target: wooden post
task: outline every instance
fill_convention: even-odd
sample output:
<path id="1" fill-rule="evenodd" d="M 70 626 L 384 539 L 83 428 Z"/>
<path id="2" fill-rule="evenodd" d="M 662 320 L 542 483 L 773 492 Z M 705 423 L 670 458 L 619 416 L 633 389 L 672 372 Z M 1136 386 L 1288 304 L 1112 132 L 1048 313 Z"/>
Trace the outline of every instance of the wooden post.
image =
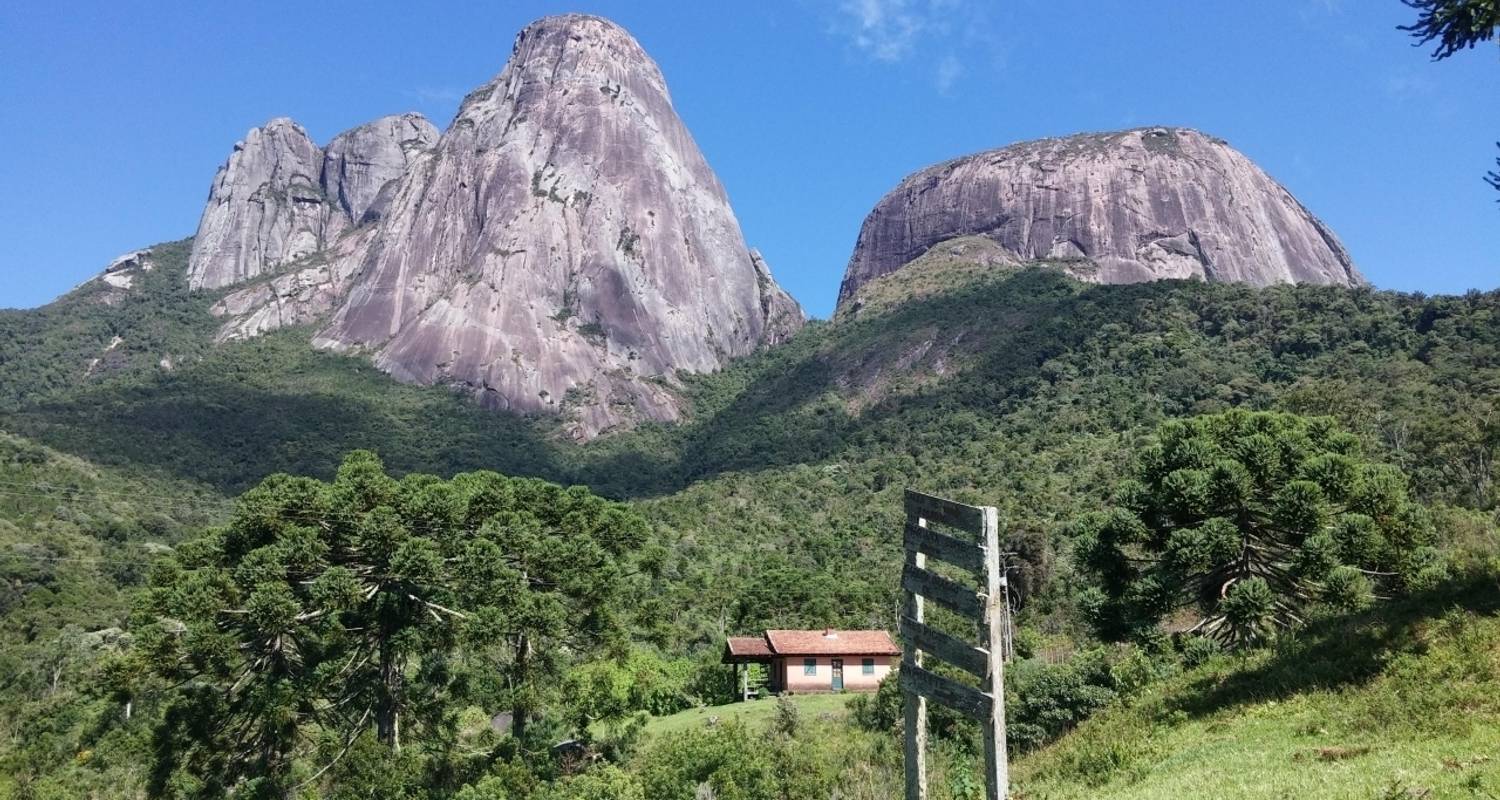
<path id="1" fill-rule="evenodd" d="M 927 734 L 927 699 L 916 692 L 905 692 L 904 702 L 905 790 L 906 800 L 927 800 L 926 761 L 925 757 Z M 907 617 L 919 624 L 925 620 L 923 596 L 909 590 L 905 594 Z M 903 673 L 906 666 L 920 667 L 922 663 L 922 652 L 911 637 L 904 637 L 903 650 Z M 907 550 L 907 561 L 910 565 L 922 570 L 926 565 L 926 555 L 916 550 Z M 926 529 L 926 520 L 917 520 L 915 526 Z"/>
<path id="2" fill-rule="evenodd" d="M 739 665 L 740 686 L 741 698 L 742 702 L 748 701 L 748 681 L 749 663 Z"/>
<path id="3" fill-rule="evenodd" d="M 986 800 L 1005 800 L 1008 788 L 1003 676 L 1008 616 L 1004 578 L 1001 571 L 997 511 L 994 507 L 969 506 L 908 490 L 905 494 L 906 525 L 904 538 L 905 562 L 901 578 L 906 610 L 901 621 L 903 657 L 899 676 L 905 702 L 905 800 L 927 800 L 926 763 L 926 703 L 929 698 L 980 722 L 984 731 Z M 979 625 L 979 646 L 924 624 L 924 600 L 929 598 Z M 980 678 L 978 689 L 923 668 L 924 652 Z M 962 568 L 981 581 L 977 589 L 927 570 L 927 556 Z M 967 534 L 963 539 L 929 529 L 932 522 Z"/>
<path id="4" fill-rule="evenodd" d="M 1005 728 L 1005 712 L 1003 700 L 1005 623 L 1008 610 L 1002 588 L 997 508 L 985 506 L 983 524 L 983 545 L 986 551 L 985 579 L 986 583 L 985 619 L 981 627 L 980 648 L 988 651 L 989 661 L 985 683 L 994 699 L 988 719 L 983 721 L 986 791 L 987 800 L 1003 800 L 1008 790 L 1008 759 Z"/>

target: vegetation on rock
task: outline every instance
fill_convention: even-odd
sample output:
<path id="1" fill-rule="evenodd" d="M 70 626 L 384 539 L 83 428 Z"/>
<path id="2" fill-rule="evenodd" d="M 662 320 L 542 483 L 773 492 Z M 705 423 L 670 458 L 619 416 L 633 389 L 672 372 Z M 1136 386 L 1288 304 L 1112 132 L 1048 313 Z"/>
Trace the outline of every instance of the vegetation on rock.
<path id="1" fill-rule="evenodd" d="M 1205 639 L 1098 644 L 1085 612 L 1097 606 L 1069 528 L 1083 512 L 1109 507 L 1166 421 L 1166 433 L 1223 427 L 1233 408 L 1323 443 L 1305 459 L 1348 455 L 1362 472 L 1406 475 L 1405 504 L 1428 508 L 1431 545 L 1454 572 L 1494 548 L 1500 432 L 1500 294 L 1430 297 L 1355 289 L 1180 283 L 1090 287 L 1048 267 L 952 272 L 954 286 L 886 287 L 892 302 L 806 329 L 787 343 L 685 383 L 692 418 L 679 426 L 646 426 L 579 446 L 564 441 L 546 421 L 493 414 L 448 393 L 397 384 L 358 359 L 311 351 L 295 331 L 209 349 L 172 370 L 126 369 L 78 384 L 49 386 L 45 363 L 9 363 L 23 387 L 0 420 L 15 433 L 17 482 L 96 474 L 41 506 L 4 508 L 0 530 L 19 545 L 53 535 L 48 561 L 15 547 L 4 563 L 33 611 L 8 618 L 0 656 L 26 676 L 0 686 L 14 717 L 0 722 L 0 795 L 134 797 L 151 783 L 144 766 L 163 753 L 168 787 L 174 765 L 213 763 L 182 725 L 203 714 L 143 666 L 162 614 L 146 613 L 127 625 L 126 611 L 156 550 L 227 519 L 228 527 L 178 551 L 158 573 L 220 575 L 221 609 L 246 610 L 258 584 L 239 570 L 251 550 L 301 541 L 333 546 L 333 529 L 300 530 L 268 499 L 301 486 L 313 508 L 330 508 L 344 454 L 363 447 L 380 453 L 396 492 L 452 496 L 474 478 L 432 479 L 486 468 L 589 487 L 646 520 L 623 560 L 615 634 L 548 646 L 551 659 L 521 742 L 508 733 L 514 648 L 498 640 L 468 640 L 468 620 L 416 620 L 403 686 L 412 690 L 399 755 L 370 728 L 353 740 L 309 722 L 339 697 L 315 672 L 296 677 L 324 694 L 287 718 L 300 730 L 287 777 L 293 787 L 336 760 L 303 796 L 570 798 L 719 786 L 743 796 L 814 797 L 830 779 L 853 797 L 887 797 L 899 783 L 899 747 L 876 704 L 847 720 L 802 712 L 793 734 L 718 726 L 657 736 L 639 715 L 676 713 L 730 693 L 717 658 L 723 635 L 772 627 L 892 627 L 895 617 L 901 489 L 908 486 L 1000 507 L 1021 605 L 1008 704 L 1020 764 L 1067 747 L 1089 719 L 1149 697 L 1176 674 L 1227 663 Z M 1425 592 L 1421 553 L 1388 536 L 1396 561 L 1343 562 L 1373 571 L 1370 593 Z M 957 724 L 938 738 L 934 778 L 958 787 L 977 783 L 970 738 Z M 427 600 L 474 618 L 459 576 L 445 559 Z M 345 658 L 374 645 L 351 632 L 333 636 L 306 620 L 288 629 Z M 230 560 L 211 543 L 259 518 L 239 536 L 269 538 Z M 71 335 L 42 315 L 24 311 L 12 321 L 42 339 Z M 213 635 L 244 644 L 266 639 L 243 622 Z M 1301 610 L 1314 632 L 1338 611 L 1321 601 Z M 278 582 L 306 614 L 313 590 L 287 577 Z M 714 753 L 734 755 L 736 774 L 715 776 Z M 776 782 L 795 767 L 812 776 L 804 787 Z M 415 534 L 405 506 L 395 503 L 393 524 Z M 1382 620 L 1405 600 L 1358 612 Z M 264 504 L 268 517 L 243 517 L 246 502 Z M 319 572 L 352 563 L 325 553 Z M 356 602 L 348 619 L 370 618 L 375 609 Z M 170 606 L 174 584 L 149 591 Z M 179 612 L 178 623 L 213 619 Z"/>
<path id="2" fill-rule="evenodd" d="M 1265 640 L 1276 629 L 1300 625 L 1313 602 L 1353 611 L 1372 602 L 1378 581 L 1382 592 L 1430 587 L 1444 576 L 1428 513 L 1408 498 L 1405 477 L 1397 470 L 1362 459 L 1358 438 L 1337 429 L 1332 419 L 1236 411 L 1164 424 L 1156 440 L 1138 455 L 1133 478 L 1116 486 L 1116 508 L 1086 515 L 1075 532 L 1079 561 L 1098 582 L 1085 604 L 1106 636 L 1144 630 L 1181 609 L 1191 609 L 1199 620 L 1185 631 L 1241 646 Z"/>

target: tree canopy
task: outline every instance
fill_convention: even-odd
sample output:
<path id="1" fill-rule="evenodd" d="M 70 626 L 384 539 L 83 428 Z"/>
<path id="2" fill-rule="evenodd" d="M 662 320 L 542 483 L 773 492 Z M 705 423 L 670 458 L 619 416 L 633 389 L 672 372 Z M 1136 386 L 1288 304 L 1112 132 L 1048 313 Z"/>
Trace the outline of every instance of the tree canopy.
<path id="1" fill-rule="evenodd" d="M 1433 60 L 1442 60 L 1464 49 L 1470 49 L 1481 43 L 1493 40 L 1500 25 L 1500 4 L 1493 0 L 1402 0 L 1405 4 L 1419 12 L 1418 20 L 1409 25 L 1399 26 L 1400 30 L 1410 33 L 1420 47 L 1434 42 Z"/>
<path id="2" fill-rule="evenodd" d="M 1237 645 L 1264 639 L 1276 628 L 1300 624 L 1308 604 L 1319 602 L 1350 609 L 1366 604 L 1378 593 L 1427 583 L 1440 575 L 1429 514 L 1408 497 L 1405 477 L 1396 469 L 1364 458 L 1357 438 L 1338 429 L 1332 420 L 1283 413 L 1235 411 L 1164 423 L 1154 442 L 1139 451 L 1132 479 L 1121 483 L 1112 509 L 1083 516 L 1075 530 L 1077 552 L 1084 567 L 1099 578 L 1099 587 L 1088 594 L 1088 605 L 1102 630 L 1116 636 L 1147 628 L 1176 613 L 1191 609 L 1197 619 L 1182 624 L 1190 631 Z"/>
<path id="3" fill-rule="evenodd" d="M 1500 0 L 1402 0 L 1405 4 L 1419 12 L 1419 17 L 1414 23 L 1398 27 L 1416 39 L 1417 47 L 1435 43 L 1431 56 L 1434 61 L 1443 60 L 1464 49 L 1471 49 L 1482 43 L 1494 40 L 1500 29 Z M 1500 191 L 1500 171 L 1486 173 L 1484 180 L 1494 188 Z"/>
<path id="4" fill-rule="evenodd" d="M 414 742 L 439 747 L 451 737 L 454 711 L 486 686 L 497 687 L 490 698 L 510 706 L 517 740 L 569 654 L 586 653 L 619 638 L 624 629 L 616 610 L 629 556 L 646 538 L 642 518 L 585 490 L 479 471 L 446 481 L 423 474 L 391 479 L 373 454 L 358 451 L 346 458 L 332 483 L 277 475 L 241 497 L 230 524 L 180 548 L 178 556 L 154 570 L 138 616 L 141 647 L 158 675 L 180 688 L 158 733 L 154 792 L 170 796 L 218 796 L 234 786 L 236 797 L 287 797 L 322 774 L 368 732 L 393 753 Z M 321 762 L 294 774 L 295 761 L 316 754 Z"/>

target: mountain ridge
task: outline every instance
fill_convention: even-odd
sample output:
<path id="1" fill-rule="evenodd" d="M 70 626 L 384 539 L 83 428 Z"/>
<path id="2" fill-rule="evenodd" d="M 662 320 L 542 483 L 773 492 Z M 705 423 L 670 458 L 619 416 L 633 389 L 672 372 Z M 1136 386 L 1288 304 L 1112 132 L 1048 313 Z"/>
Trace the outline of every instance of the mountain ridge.
<path id="1" fill-rule="evenodd" d="M 644 420 L 674 420 L 681 414 L 671 388 L 680 372 L 705 372 L 793 334 L 806 318 L 797 302 L 776 284 L 763 258 L 746 245 L 723 188 L 677 116 L 660 69 L 628 32 L 600 16 L 569 14 L 540 18 L 519 32 L 506 68 L 467 96 L 442 135 L 417 115 L 390 117 L 349 130 L 319 149 L 292 121 L 280 118 L 249 134 L 221 169 L 193 247 L 191 287 L 231 290 L 212 309 L 224 320 L 218 341 L 248 338 L 287 326 L 318 324 L 313 346 L 368 355 L 380 368 L 406 382 L 458 388 L 487 406 L 525 414 L 559 414 L 577 439 Z"/>
<path id="2" fill-rule="evenodd" d="M 1173 277 L 1267 285 L 1292 282 L 1362 285 L 1366 282 L 1333 232 L 1253 162 L 1221 139 L 1187 128 L 1152 127 L 1033 140 L 940 162 L 908 175 L 878 202 L 864 220 L 840 288 L 838 306 L 843 311 L 863 284 L 900 268 L 945 240 L 977 235 L 991 239 L 1018 261 L 1045 259 L 1078 261 L 1071 272 L 1082 281 L 1118 284 Z"/>

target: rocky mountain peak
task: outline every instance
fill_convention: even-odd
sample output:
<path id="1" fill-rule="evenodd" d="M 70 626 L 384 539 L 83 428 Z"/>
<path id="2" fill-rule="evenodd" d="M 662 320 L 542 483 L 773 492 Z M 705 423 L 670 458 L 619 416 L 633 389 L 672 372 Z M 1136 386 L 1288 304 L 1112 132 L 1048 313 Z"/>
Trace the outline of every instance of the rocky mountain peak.
<path id="1" fill-rule="evenodd" d="M 199 224 L 189 265 L 189 285 L 195 289 L 212 289 L 236 284 L 259 275 L 268 268 L 311 254 L 324 247 L 328 214 L 319 180 L 323 154 L 300 125 L 282 116 L 249 131 L 214 177 L 208 202 Z"/>
<path id="2" fill-rule="evenodd" d="M 1193 278 L 1264 285 L 1293 282 L 1357 285 L 1365 282 L 1336 236 L 1259 167 L 1222 140 L 1191 129 L 1158 127 L 1026 142 L 941 163 L 910 175 L 876 205 L 864 222 L 840 290 L 839 304 L 842 311 L 863 285 L 914 260 L 938 244 L 962 237 L 985 236 L 1018 262 L 1047 259 L 1064 262 L 1077 278 L 1100 283 L 1125 283 L 1168 278 Z"/>
<path id="3" fill-rule="evenodd" d="M 365 217 L 378 214 L 382 188 L 401 177 L 412 158 L 434 145 L 439 132 L 422 115 L 411 113 L 382 118 L 337 135 L 324 150 L 316 145 L 303 127 L 287 117 L 274 118 L 261 127 L 251 129 L 216 174 L 195 239 L 189 266 L 189 282 L 192 289 L 215 289 L 236 285 L 330 247 L 343 232 L 366 221 Z"/>
<path id="4" fill-rule="evenodd" d="M 335 203 L 345 219 L 357 226 L 379 217 L 377 205 L 382 189 L 402 176 L 412 159 L 432 148 L 441 134 L 422 114 L 407 113 L 383 117 L 339 134 L 325 147 L 320 180 L 328 198 Z"/>
<path id="5" fill-rule="evenodd" d="M 541 19 L 520 31 L 505 69 L 465 98 L 451 125 L 440 137 L 419 116 L 388 117 L 339 135 L 326 148 L 254 146 L 235 150 L 216 182 L 195 252 L 194 287 L 241 286 L 215 304 L 223 339 L 251 336 L 282 326 L 324 321 L 313 344 L 337 350 L 369 353 L 377 365 L 403 381 L 458 387 L 490 405 L 523 413 L 561 413 L 580 439 L 635 420 L 671 420 L 678 415 L 677 396 L 670 389 L 679 371 L 704 372 L 790 335 L 805 323 L 801 308 L 774 282 L 764 261 L 748 249 L 722 186 L 674 110 L 662 73 L 629 32 L 600 17 L 571 14 Z M 300 268 L 245 282 L 314 250 L 320 255 Z M 279 141 L 270 123 L 246 140 Z M 304 193 L 291 187 L 317 186 L 319 202 L 303 205 Z"/>

